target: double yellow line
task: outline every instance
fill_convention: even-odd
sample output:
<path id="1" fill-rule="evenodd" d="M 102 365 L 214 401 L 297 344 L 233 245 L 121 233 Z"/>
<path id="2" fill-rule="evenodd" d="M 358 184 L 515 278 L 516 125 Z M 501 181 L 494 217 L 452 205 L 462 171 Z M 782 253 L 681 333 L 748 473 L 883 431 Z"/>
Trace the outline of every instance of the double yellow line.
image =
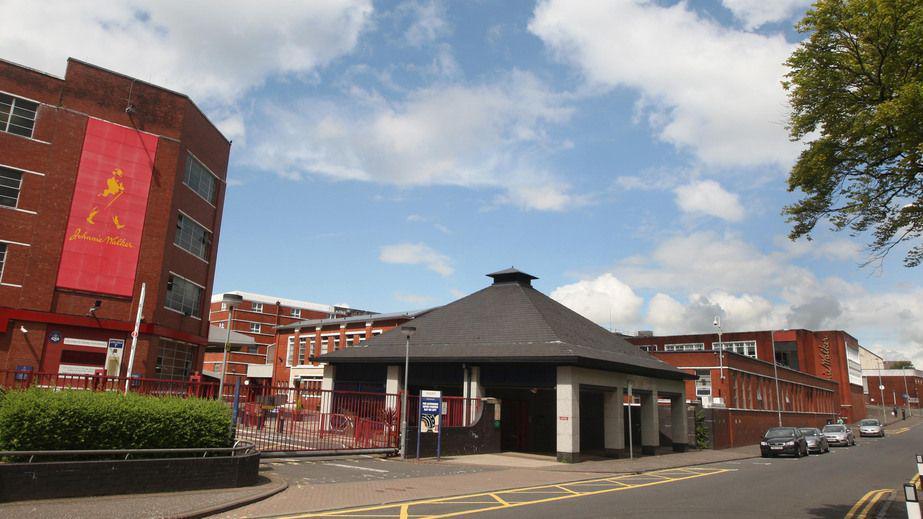
<path id="1" fill-rule="evenodd" d="M 867 518 L 869 513 L 874 507 L 877 502 L 884 496 L 892 494 L 894 490 L 888 489 L 869 490 L 859 501 L 858 500 L 846 514 L 844 519 L 863 519 Z"/>

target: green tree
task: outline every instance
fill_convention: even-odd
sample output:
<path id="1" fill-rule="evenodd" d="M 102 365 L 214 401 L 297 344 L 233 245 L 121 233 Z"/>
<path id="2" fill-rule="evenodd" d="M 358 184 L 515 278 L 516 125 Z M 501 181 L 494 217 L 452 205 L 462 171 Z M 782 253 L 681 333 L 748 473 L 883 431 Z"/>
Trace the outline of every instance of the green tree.
<path id="1" fill-rule="evenodd" d="M 889 363 L 889 369 L 909 369 L 914 368 L 913 361 L 901 360 L 899 361 L 893 361 Z"/>
<path id="2" fill-rule="evenodd" d="M 803 198 L 783 210 L 793 225 L 789 238 L 807 237 L 819 222 L 829 221 L 835 231 L 847 230 L 851 235 L 869 233 L 871 260 L 880 259 L 901 242 L 910 246 L 904 260 L 906 267 L 918 266 L 923 260 L 923 243 L 919 243 L 923 228 L 923 3 L 919 0 L 818 0 L 796 27 L 809 35 L 785 62 L 789 69 L 783 85 L 788 92 L 792 110 L 788 127 L 792 140 L 804 140 L 807 144 L 787 179 L 789 191 L 801 190 Z"/>

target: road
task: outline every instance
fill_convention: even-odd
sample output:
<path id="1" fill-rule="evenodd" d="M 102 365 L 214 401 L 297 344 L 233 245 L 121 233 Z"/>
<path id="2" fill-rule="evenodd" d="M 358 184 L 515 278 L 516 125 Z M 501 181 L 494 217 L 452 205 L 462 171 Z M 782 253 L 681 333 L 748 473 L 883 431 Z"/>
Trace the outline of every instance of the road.
<path id="1" fill-rule="evenodd" d="M 754 459 L 638 474 L 606 475 L 584 481 L 483 493 L 293 516 L 298 517 L 456 517 L 475 516 L 479 518 L 587 518 L 610 517 L 626 518 L 679 517 L 685 518 L 821 518 L 906 517 L 900 487 L 916 474 L 915 454 L 923 451 L 923 426 L 903 427 L 898 426 L 884 439 L 859 438 L 856 447 L 831 448 L 831 453 L 799 459 L 792 458 Z M 891 503 L 892 490 L 898 499 Z"/>

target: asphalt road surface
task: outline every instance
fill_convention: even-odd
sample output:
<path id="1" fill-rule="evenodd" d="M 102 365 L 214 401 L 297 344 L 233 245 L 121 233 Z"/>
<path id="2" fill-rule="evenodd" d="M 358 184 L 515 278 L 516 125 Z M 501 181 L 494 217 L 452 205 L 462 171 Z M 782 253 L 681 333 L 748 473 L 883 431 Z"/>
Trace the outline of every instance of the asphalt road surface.
<path id="1" fill-rule="evenodd" d="M 630 518 L 674 517 L 679 518 L 826 518 L 863 517 L 875 517 L 887 506 L 882 517 L 906 517 L 901 487 L 916 474 L 915 454 L 923 452 L 923 426 L 909 428 L 881 439 L 857 438 L 857 446 L 832 448 L 830 453 L 798 459 L 792 458 L 753 459 L 707 466 L 731 470 L 716 474 L 643 487 L 518 507 L 510 507 L 476 514 L 485 519 L 521 517 L 540 518 L 588 518 L 607 517 Z M 876 504 L 864 510 L 876 494 L 868 494 L 875 490 L 893 490 L 898 499 L 892 503 L 889 494 L 883 492 Z M 856 505 L 866 495 L 864 503 Z"/>
<path id="2" fill-rule="evenodd" d="M 830 453 L 801 458 L 759 458 L 635 474 L 603 474 L 590 480 L 391 504 L 298 515 L 302 517 L 452 517 L 555 519 L 570 518 L 845 518 L 850 519 L 907 517 L 901 487 L 916 475 L 915 455 L 923 452 L 923 426 L 903 427 L 896 423 L 885 439 L 857 438 L 857 446 L 832 448 Z"/>

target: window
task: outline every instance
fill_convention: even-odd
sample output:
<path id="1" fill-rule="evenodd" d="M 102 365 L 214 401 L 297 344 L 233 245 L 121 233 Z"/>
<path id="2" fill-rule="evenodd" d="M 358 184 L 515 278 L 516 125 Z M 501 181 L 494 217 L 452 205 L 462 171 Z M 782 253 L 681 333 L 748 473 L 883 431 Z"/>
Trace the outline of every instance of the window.
<path id="1" fill-rule="evenodd" d="M 705 348 L 704 343 L 681 343 L 677 344 L 666 344 L 664 349 L 668 352 L 689 351 L 703 351 Z"/>
<path id="2" fill-rule="evenodd" d="M 304 365 L 305 363 L 306 346 L 307 338 L 302 336 L 299 340 L 298 364 L 299 365 Z"/>
<path id="3" fill-rule="evenodd" d="M 715 342 L 711 345 L 713 350 L 721 350 L 730 351 L 753 358 L 757 358 L 756 341 L 734 341 L 732 342 Z"/>
<path id="4" fill-rule="evenodd" d="M 166 307 L 179 312 L 187 316 L 192 316 L 199 318 L 201 314 L 201 303 L 204 291 L 203 288 L 179 276 L 171 274 L 168 280 L 167 288 Z"/>
<path id="5" fill-rule="evenodd" d="M 217 180 L 213 174 L 200 162 L 193 156 L 190 153 L 187 157 L 184 179 L 184 183 L 200 196 L 214 206 L 217 190 Z"/>
<path id="6" fill-rule="evenodd" d="M 638 347 L 643 351 L 649 352 L 658 350 L 656 345 L 642 345 Z"/>
<path id="7" fill-rule="evenodd" d="M 34 102 L 6 94 L 0 93 L 0 130 L 10 133 L 32 138 L 38 104 Z"/>
<path id="8" fill-rule="evenodd" d="M 300 318 L 301 316 L 301 309 L 293 309 L 295 308 L 291 309 L 291 317 Z"/>
<path id="9" fill-rule="evenodd" d="M 225 303 L 221 303 L 220 309 L 222 310 L 220 311 L 225 311 L 228 309 L 228 305 Z"/>
<path id="10" fill-rule="evenodd" d="M 0 281 L 2 281 L 6 257 L 7 249 L 7 243 L 0 243 Z"/>
<path id="11" fill-rule="evenodd" d="M 250 323 L 250 332 L 253 333 L 261 333 L 261 324 L 259 323 Z"/>
<path id="12" fill-rule="evenodd" d="M 18 171 L 8 168 L 0 167 L 0 205 L 11 207 L 17 207 L 19 194 L 21 189 L 22 177 L 22 173 Z"/>
<path id="13" fill-rule="evenodd" d="M 180 213 L 177 220 L 177 228 L 175 236 L 174 243 L 181 248 L 201 259 L 207 261 L 210 255 L 212 236 L 208 230 L 184 214 Z"/>
<path id="14" fill-rule="evenodd" d="M 695 382 L 696 390 L 696 397 L 711 396 L 712 388 L 711 371 L 707 369 L 703 370 L 696 370 L 695 372 L 698 378 Z"/>
<path id="15" fill-rule="evenodd" d="M 320 354 L 323 355 L 329 352 L 330 350 L 330 343 L 335 339 L 332 337 L 327 337 L 323 339 L 322 340 Z"/>
<path id="16" fill-rule="evenodd" d="M 224 322 L 219 322 L 218 325 L 219 328 L 224 329 L 226 323 Z"/>
<path id="17" fill-rule="evenodd" d="M 194 347 L 183 343 L 165 340 L 161 339 L 161 346 L 156 359 L 155 371 L 157 378 L 166 379 L 177 379 L 184 380 L 188 378 L 191 372 L 194 354 Z"/>
<path id="18" fill-rule="evenodd" d="M 261 303 L 252 303 L 252 309 L 254 312 L 258 312 L 262 313 L 263 311 L 263 304 Z"/>
<path id="19" fill-rule="evenodd" d="M 287 353 L 286 366 L 290 368 L 293 364 L 294 350 L 294 336 L 289 336 L 287 342 Z"/>

